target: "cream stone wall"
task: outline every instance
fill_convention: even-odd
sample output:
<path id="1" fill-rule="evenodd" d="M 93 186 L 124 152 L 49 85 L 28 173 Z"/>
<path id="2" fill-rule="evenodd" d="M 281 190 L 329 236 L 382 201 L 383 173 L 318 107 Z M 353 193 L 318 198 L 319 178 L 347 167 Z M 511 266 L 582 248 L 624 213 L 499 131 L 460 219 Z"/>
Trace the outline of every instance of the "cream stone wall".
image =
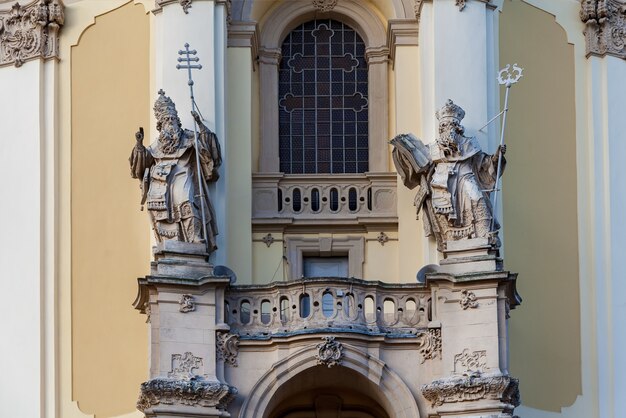
<path id="1" fill-rule="evenodd" d="M 72 311 L 72 378 L 73 396 L 82 411 L 95 414 L 99 417 L 110 417 L 134 411 L 139 384 L 147 377 L 147 330 L 144 318 L 136 313 L 131 304 L 137 289 L 136 278 L 149 272 L 150 227 L 146 213 L 139 210 L 140 194 L 138 181 L 130 178 L 127 158 L 135 142 L 134 134 L 140 125 L 148 132 L 153 122 L 150 112 L 150 39 L 149 18 L 143 5 L 128 4 L 96 18 L 95 24 L 84 32 L 71 54 L 72 122 L 71 173 Z M 146 145 L 152 140 L 146 135 Z"/>
<path id="2" fill-rule="evenodd" d="M 574 49 L 553 16 L 522 1 L 504 0 L 500 24 L 500 66 L 510 63 L 517 63 L 524 68 L 524 77 L 511 91 L 506 139 L 508 164 L 503 180 L 505 267 L 519 273 L 518 289 L 525 302 L 512 314 L 510 322 L 510 345 L 511 373 L 520 379 L 524 405 L 548 411 L 557 411 L 572 404 L 581 392 L 581 369 L 578 237 Z"/>

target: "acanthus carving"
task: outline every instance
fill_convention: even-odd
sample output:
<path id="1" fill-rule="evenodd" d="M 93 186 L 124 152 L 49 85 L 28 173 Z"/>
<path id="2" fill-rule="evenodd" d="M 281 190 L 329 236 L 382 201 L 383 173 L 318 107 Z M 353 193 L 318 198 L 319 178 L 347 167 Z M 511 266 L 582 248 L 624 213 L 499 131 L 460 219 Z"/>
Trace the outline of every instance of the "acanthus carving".
<path id="1" fill-rule="evenodd" d="M 322 12 L 328 12 L 334 9 L 338 2 L 338 0 L 312 0 L 312 3 L 314 7 L 318 10 Z"/>
<path id="2" fill-rule="evenodd" d="M 587 55 L 611 55 L 626 59 L 626 4 L 618 0 L 581 0 L 581 6 L 580 15 L 581 19 L 586 25 L 584 32 L 586 40 L 586 49 Z"/>
<path id="3" fill-rule="evenodd" d="M 12 64 L 19 68 L 26 60 L 36 58 L 58 58 L 59 31 L 64 23 L 64 6 L 61 0 L 37 0 L 25 6 L 15 3 L 10 11 L 0 12 L 0 65 Z"/>
<path id="4" fill-rule="evenodd" d="M 238 366 L 237 358 L 238 354 L 239 340 L 239 335 L 231 333 L 225 332 L 219 332 L 216 334 L 217 346 L 217 354 L 218 360 L 222 360 L 226 363 L 231 365 L 234 367 Z"/>
<path id="5" fill-rule="evenodd" d="M 189 294 L 183 294 L 179 302 L 180 306 L 179 311 L 183 313 L 187 313 L 190 312 L 195 311 L 196 307 L 195 306 L 195 302 L 193 296 Z"/>
<path id="6" fill-rule="evenodd" d="M 317 345 L 318 353 L 316 356 L 318 364 L 325 365 L 330 368 L 332 366 L 340 364 L 343 356 L 343 347 L 341 343 L 335 340 L 335 336 L 326 336 L 322 338 L 323 342 Z"/>
<path id="7" fill-rule="evenodd" d="M 464 375 L 465 376 L 475 376 L 480 375 L 483 373 L 486 366 L 486 351 L 484 350 L 470 352 L 470 350 L 466 348 L 462 353 L 454 355 L 454 367 L 455 373 Z"/>
<path id="8" fill-rule="evenodd" d="M 198 376 L 195 376 L 188 380 L 181 380 L 162 378 L 158 378 L 150 380 L 141 384 L 140 394 L 137 404 L 137 409 L 143 412 L 148 409 L 158 404 L 169 405 L 179 405 L 209 407 L 215 407 L 220 410 L 225 410 L 230 402 L 233 400 L 237 393 L 237 389 L 233 387 L 223 383 L 215 381 L 207 381 Z"/>
<path id="9" fill-rule="evenodd" d="M 417 334 L 417 338 L 419 346 L 419 352 L 422 358 L 421 361 L 422 364 L 427 360 L 433 359 L 438 357 L 441 358 L 442 343 L 441 334 L 441 328 L 435 328 L 433 329 L 428 329 L 427 331 L 423 331 Z"/>
<path id="10" fill-rule="evenodd" d="M 422 393 L 427 400 L 430 401 L 433 407 L 441 406 L 445 403 L 451 403 L 473 401 L 484 399 L 498 400 L 511 406 L 511 409 L 520 405 L 519 382 L 517 379 L 502 375 L 482 375 L 480 376 L 455 377 L 437 380 L 429 384 L 421 386 Z"/>
<path id="11" fill-rule="evenodd" d="M 197 374 L 194 372 L 203 366 L 203 359 L 195 356 L 190 352 L 187 352 L 183 354 L 172 354 L 172 370 L 168 373 L 168 377 L 170 378 L 186 380 L 192 379 Z"/>
<path id="12" fill-rule="evenodd" d="M 476 295 L 472 292 L 467 290 L 468 289 L 464 289 L 461 293 L 462 296 L 460 301 L 459 302 L 463 310 L 467 310 L 469 308 L 476 309 L 479 305 Z"/>

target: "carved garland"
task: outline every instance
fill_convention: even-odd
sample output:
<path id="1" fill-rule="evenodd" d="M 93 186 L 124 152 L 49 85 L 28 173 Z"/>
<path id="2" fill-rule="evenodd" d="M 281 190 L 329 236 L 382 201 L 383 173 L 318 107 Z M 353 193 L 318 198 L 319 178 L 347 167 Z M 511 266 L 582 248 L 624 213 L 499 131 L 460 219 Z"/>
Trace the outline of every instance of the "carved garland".
<path id="1" fill-rule="evenodd" d="M 205 381 L 201 377 L 197 376 L 187 380 L 180 380 L 164 378 L 156 378 L 148 381 L 141 384 L 140 394 L 137 404 L 137 409 L 143 412 L 148 409 L 158 404 L 171 405 L 180 405 L 210 407 L 215 407 L 221 410 L 225 410 L 230 402 L 233 400 L 237 393 L 237 389 L 231 386 L 215 381 Z"/>
<path id="2" fill-rule="evenodd" d="M 584 32 L 586 40 L 586 48 L 587 56 L 592 55 L 611 55 L 626 59 L 626 4 L 616 0 L 581 0 L 581 8 L 580 15 L 581 19 L 586 25 Z"/>
<path id="3" fill-rule="evenodd" d="M 441 335 L 441 331 L 440 327 L 435 329 L 428 329 L 427 331 L 423 331 L 417 334 L 417 339 L 419 346 L 419 352 L 422 358 L 420 363 L 422 364 L 427 360 L 433 359 L 438 357 L 441 358 L 442 342 Z"/>
<path id="4" fill-rule="evenodd" d="M 456 377 L 437 380 L 421 387 L 422 393 L 427 400 L 430 401 L 433 407 L 440 406 L 446 403 L 451 403 L 473 401 L 484 399 L 498 400 L 508 404 L 513 408 L 520 405 L 519 384 L 518 379 L 513 378 L 501 375 L 487 376 L 482 376 Z"/>
<path id="5" fill-rule="evenodd" d="M 0 12 L 0 65 L 13 64 L 18 68 L 27 60 L 35 58 L 58 58 L 59 32 L 64 23 L 64 6 L 61 0 L 37 0 L 25 6 L 15 3 L 10 11 Z"/>
<path id="6" fill-rule="evenodd" d="M 239 335 L 226 332 L 219 332 L 216 334 L 217 340 L 217 354 L 218 360 L 223 360 L 227 364 L 229 364 L 234 367 L 238 366 L 237 358 L 238 354 L 239 339 Z"/>

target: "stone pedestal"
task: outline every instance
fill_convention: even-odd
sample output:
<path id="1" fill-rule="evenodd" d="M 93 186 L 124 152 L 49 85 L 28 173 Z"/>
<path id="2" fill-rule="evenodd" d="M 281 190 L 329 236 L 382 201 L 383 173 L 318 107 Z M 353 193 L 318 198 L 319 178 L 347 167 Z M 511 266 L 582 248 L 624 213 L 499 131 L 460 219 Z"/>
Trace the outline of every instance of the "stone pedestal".
<path id="1" fill-rule="evenodd" d="M 507 321 L 510 309 L 515 308 L 521 301 L 515 286 L 517 274 L 502 270 L 501 261 L 486 239 L 474 239 L 447 243 L 446 259 L 442 261 L 440 271 L 426 274 L 426 281 L 432 292 L 432 318 L 441 325 L 442 345 L 442 376 L 421 387 L 422 394 L 437 417 L 512 417 L 514 408 L 520 404 L 518 380 L 509 376 L 508 367 Z"/>
<path id="2" fill-rule="evenodd" d="M 215 275 L 203 245 L 168 241 L 154 248 L 155 260 L 152 264 L 152 275 L 139 279 L 139 292 L 134 304 L 135 308 L 147 315 L 150 326 L 150 379 L 142 384 L 137 407 L 148 417 L 229 417 L 227 407 L 238 391 L 224 381 L 223 368 L 217 360 L 217 332 L 229 329 L 224 320 L 224 291 L 231 281 L 231 277 Z"/>

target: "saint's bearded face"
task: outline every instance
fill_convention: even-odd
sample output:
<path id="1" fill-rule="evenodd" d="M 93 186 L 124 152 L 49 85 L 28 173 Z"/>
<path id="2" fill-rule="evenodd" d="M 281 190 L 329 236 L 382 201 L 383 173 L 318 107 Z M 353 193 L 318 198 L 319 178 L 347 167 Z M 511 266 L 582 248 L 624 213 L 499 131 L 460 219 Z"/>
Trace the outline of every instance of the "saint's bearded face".
<path id="1" fill-rule="evenodd" d="M 449 155 L 458 152 L 458 136 L 463 133 L 463 129 L 458 121 L 454 119 L 443 119 L 439 124 L 439 137 L 437 138 L 437 142 L 444 152 L 444 154 Z"/>
<path id="2" fill-rule="evenodd" d="M 176 113 L 172 113 L 165 116 L 160 119 L 160 124 L 159 147 L 165 154 L 173 153 L 177 148 L 179 144 L 181 131 L 180 126 L 180 121 Z"/>

